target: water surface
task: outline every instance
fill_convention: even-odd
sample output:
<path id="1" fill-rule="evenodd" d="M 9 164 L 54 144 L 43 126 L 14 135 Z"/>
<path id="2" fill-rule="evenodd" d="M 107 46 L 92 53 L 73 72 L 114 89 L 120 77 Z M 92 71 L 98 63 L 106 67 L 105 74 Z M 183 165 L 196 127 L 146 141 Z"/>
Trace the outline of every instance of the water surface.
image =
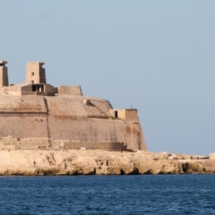
<path id="1" fill-rule="evenodd" d="M 138 175 L 136 176 L 82 176 L 54 177 L 0 177 L 0 214 L 44 214 L 48 215 L 59 214 L 151 214 L 215 214 L 215 175 Z"/>

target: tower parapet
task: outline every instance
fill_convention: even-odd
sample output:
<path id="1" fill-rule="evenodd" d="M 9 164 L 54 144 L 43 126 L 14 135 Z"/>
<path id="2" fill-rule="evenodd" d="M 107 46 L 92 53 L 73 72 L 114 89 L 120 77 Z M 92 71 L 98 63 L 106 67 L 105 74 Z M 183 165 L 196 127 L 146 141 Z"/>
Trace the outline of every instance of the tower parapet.
<path id="1" fill-rule="evenodd" d="M 46 79 L 45 70 L 42 66 L 45 64 L 41 62 L 28 62 L 26 66 L 26 84 L 46 84 Z"/>
<path id="2" fill-rule="evenodd" d="M 7 67 L 4 65 L 7 64 L 7 61 L 0 60 L 0 87 L 8 86 L 8 74 Z"/>

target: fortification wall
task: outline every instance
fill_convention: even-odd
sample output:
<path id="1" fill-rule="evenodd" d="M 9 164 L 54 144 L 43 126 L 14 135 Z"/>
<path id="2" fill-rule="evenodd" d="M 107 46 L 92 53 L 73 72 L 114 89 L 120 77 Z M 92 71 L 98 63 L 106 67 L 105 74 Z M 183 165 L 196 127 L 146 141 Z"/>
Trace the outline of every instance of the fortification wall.
<path id="1" fill-rule="evenodd" d="M 84 108 L 83 101 L 81 100 L 69 100 L 65 98 L 61 98 L 57 99 L 53 97 L 54 98 L 48 97 L 50 98 L 46 98 L 46 102 L 48 109 L 50 115 L 57 116 L 72 117 L 70 116 L 77 117 L 85 117 L 86 115 Z"/>
<path id="2" fill-rule="evenodd" d="M 59 86 L 58 89 L 58 94 L 74 95 L 78 95 L 82 96 L 82 94 L 83 96 L 82 91 L 80 86 Z"/>
<path id="3" fill-rule="evenodd" d="M 127 122 L 120 120 L 105 119 L 77 118 L 78 119 L 72 118 L 65 118 L 50 116 L 48 117 L 49 133 L 51 138 L 58 139 L 65 139 L 78 141 L 85 142 L 91 141 L 96 142 L 108 141 L 109 142 L 124 142 L 128 149 L 137 150 L 141 149 L 146 151 L 146 145 L 144 139 L 142 135 L 141 126 L 139 123 L 135 123 Z"/>
<path id="4" fill-rule="evenodd" d="M 0 147 L 0 151 L 7 150 L 28 150 L 43 149 L 49 150 L 53 149 L 57 150 L 61 149 L 70 150 L 75 150 L 73 149 L 80 150 L 94 150 L 98 149 L 103 150 L 124 151 L 124 143 L 120 142 L 77 142 L 66 140 L 55 140 L 47 138 L 32 138 L 20 139 L 9 136 L 10 137 L 5 137 L 1 138 Z"/>
<path id="5" fill-rule="evenodd" d="M 43 97 L 33 97 L 29 96 L 25 97 L 9 96 L 7 96 L 0 99 L 0 113 L 23 113 L 30 113 L 28 112 L 35 113 L 47 113 L 47 110 L 44 101 Z"/>
<path id="6" fill-rule="evenodd" d="M 0 137 L 2 137 L 10 135 L 19 138 L 52 138 L 60 140 L 65 140 L 85 142 L 124 142 L 128 149 L 136 150 L 141 149 L 146 150 L 146 148 L 142 133 L 141 127 L 138 120 L 130 121 L 116 119 L 112 119 L 109 109 L 112 107 L 109 102 L 105 100 L 90 99 L 88 103 L 85 103 L 84 99 L 69 99 L 66 97 L 59 98 L 51 97 L 25 96 L 16 97 L 14 96 L 4 96 L 0 101 Z M 28 148 L 31 143 L 30 139 L 26 144 Z M 32 147 L 35 148 L 35 146 L 32 142 Z M 41 147 L 44 146 L 40 144 Z"/>
<path id="7" fill-rule="evenodd" d="M 141 137 L 141 127 L 139 123 L 133 122 L 126 122 L 125 125 L 126 136 L 127 144 L 127 148 L 130 149 L 137 150 L 141 149 L 145 150 L 145 143 Z"/>
<path id="8" fill-rule="evenodd" d="M 2 137 L 10 135 L 19 138 L 43 138 L 48 137 L 47 122 L 47 118 L 45 114 L 16 114 L 10 115 L 12 114 L 0 114 L 0 137 Z"/>
<path id="9" fill-rule="evenodd" d="M 142 140 L 140 135 L 141 129 L 139 124 L 127 124 L 123 121 L 117 120 L 97 119 L 81 118 L 76 119 L 72 118 L 68 118 L 52 116 L 47 116 L 44 114 L 14 114 L 13 116 L 5 114 L 0 114 L 0 136 L 2 137 L 10 135 L 19 138 L 51 138 L 55 139 L 85 142 L 123 142 L 127 145 L 127 149 L 137 150 L 140 149 L 146 149 L 145 144 Z M 26 142 L 28 148 L 31 144 L 30 139 Z M 37 144 L 32 143 L 32 147 L 35 148 Z"/>
<path id="10" fill-rule="evenodd" d="M 85 148 L 87 150 L 94 150 L 96 149 L 105 150 L 122 151 L 124 148 L 124 143 L 118 142 L 69 142 L 64 144 L 64 148 L 68 150 L 77 149 Z"/>
<path id="11" fill-rule="evenodd" d="M 48 116 L 49 133 L 52 138 L 57 139 L 65 139 L 79 141 L 83 141 L 81 142 L 88 141 L 98 142 L 101 141 L 113 141 L 124 142 L 125 140 L 124 124 L 122 122 L 118 123 L 114 122 L 111 120 L 96 119 L 82 118 L 74 119 L 76 118 L 64 118 L 52 116 Z"/>
<path id="12" fill-rule="evenodd" d="M 87 101 L 85 101 L 84 109 L 85 111 L 87 116 L 90 117 L 110 118 L 112 117 L 109 110 L 112 108 L 112 107 L 108 101 L 104 100 L 99 100 L 87 99 Z"/>
<path id="13" fill-rule="evenodd" d="M 14 95 L 21 95 L 21 86 L 15 85 L 11 85 L 13 86 L 4 87 L 3 90 L 4 93 Z"/>
<path id="14" fill-rule="evenodd" d="M 90 102 L 85 102 L 85 99 L 72 99 L 64 98 L 62 97 L 57 99 L 53 97 L 54 98 L 48 97 L 50 98 L 46 98 L 46 101 L 49 113 L 52 116 L 73 117 L 82 117 L 107 118 L 111 118 L 111 116 L 109 110 L 111 106 L 109 102 L 105 100 L 100 100 L 90 99 L 92 100 L 86 99 Z"/>

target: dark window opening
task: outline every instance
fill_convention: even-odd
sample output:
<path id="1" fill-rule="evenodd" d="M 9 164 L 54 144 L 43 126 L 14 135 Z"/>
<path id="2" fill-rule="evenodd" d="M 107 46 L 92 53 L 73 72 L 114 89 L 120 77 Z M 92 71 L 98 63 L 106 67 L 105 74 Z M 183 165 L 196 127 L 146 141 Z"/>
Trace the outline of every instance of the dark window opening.
<path id="1" fill-rule="evenodd" d="M 31 81 L 33 85 L 34 83 L 33 79 L 32 81 Z"/>
<path id="2" fill-rule="evenodd" d="M 36 85 L 32 85 L 32 91 L 33 91 L 36 92 L 34 91 L 40 92 L 44 92 L 44 85 L 40 85 L 34 84 Z"/>
<path id="3" fill-rule="evenodd" d="M 115 118 L 118 118 L 118 111 L 115 111 Z"/>
<path id="4" fill-rule="evenodd" d="M 32 91 L 36 91 L 36 85 L 32 85 Z"/>
<path id="5" fill-rule="evenodd" d="M 34 72 L 32 72 L 31 75 L 34 76 Z"/>

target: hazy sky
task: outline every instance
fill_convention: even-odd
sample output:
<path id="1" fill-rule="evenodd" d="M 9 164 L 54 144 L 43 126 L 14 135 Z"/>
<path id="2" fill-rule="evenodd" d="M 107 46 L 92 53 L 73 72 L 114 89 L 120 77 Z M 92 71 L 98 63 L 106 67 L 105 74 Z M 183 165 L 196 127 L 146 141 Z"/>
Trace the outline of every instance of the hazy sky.
<path id="1" fill-rule="evenodd" d="M 131 1 L 121 0 L 74 1 L 68 0 L 55 1 L 51 0 L 42 1 L 24 0 L 20 1 L 10 0 L 2 0 L 0 6 L 1 11 L 0 16 L 1 23 L 0 38 L 0 59 L 8 60 L 9 78 L 10 83 L 21 83 L 25 81 L 25 67 L 27 61 L 40 61 L 45 62 L 46 74 L 48 83 L 56 86 L 61 85 L 81 85 L 84 95 L 108 99 L 114 108 L 137 108 L 144 132 L 148 150 L 153 151 L 163 151 L 198 154 L 206 155 L 211 152 L 215 152 L 215 101 L 214 97 L 215 85 L 215 1 L 189 0 L 172 1 L 140 0 Z"/>

